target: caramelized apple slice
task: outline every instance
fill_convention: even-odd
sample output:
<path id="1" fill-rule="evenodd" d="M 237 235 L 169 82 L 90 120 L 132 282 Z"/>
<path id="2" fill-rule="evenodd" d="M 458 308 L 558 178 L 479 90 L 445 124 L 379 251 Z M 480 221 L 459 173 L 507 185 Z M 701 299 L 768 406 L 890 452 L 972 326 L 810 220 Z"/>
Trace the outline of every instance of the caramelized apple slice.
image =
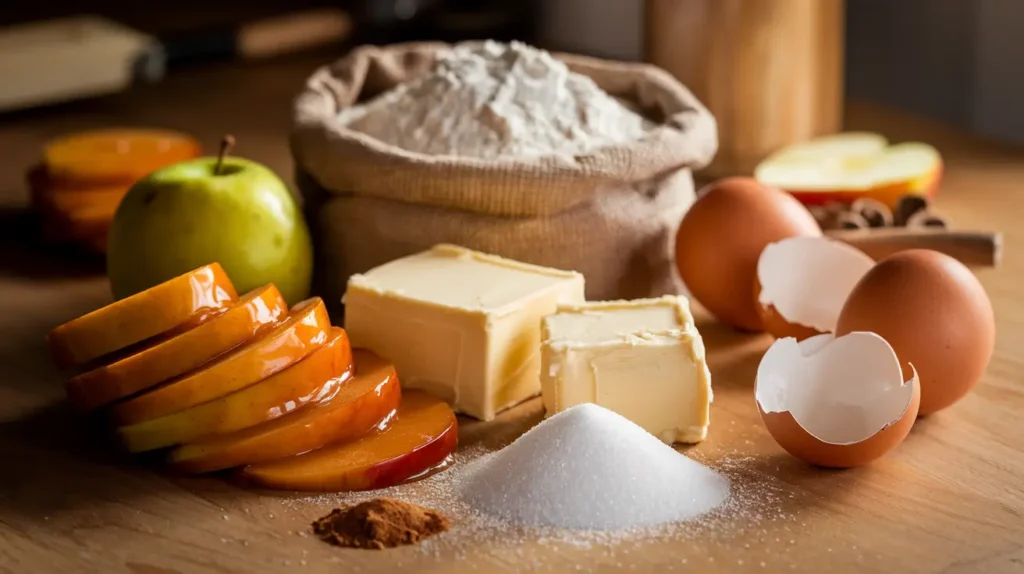
<path id="1" fill-rule="evenodd" d="M 287 305 L 275 285 L 268 285 L 249 292 L 230 308 L 195 327 L 165 339 L 160 339 L 136 352 L 72 378 L 67 382 L 66 389 L 70 400 L 81 409 L 92 409 L 138 392 L 197 368 L 219 355 L 254 337 L 263 327 L 278 321 L 287 313 Z"/>
<path id="2" fill-rule="evenodd" d="M 123 427 L 117 430 L 122 442 L 130 452 L 140 452 L 193 441 L 208 436 L 233 432 L 282 416 L 304 405 L 329 399 L 348 381 L 353 372 L 352 353 L 347 335 L 341 327 L 333 327 L 327 342 L 304 359 L 256 384 L 214 400 L 159 418 Z"/>
<path id="3" fill-rule="evenodd" d="M 48 173 L 54 179 L 91 184 L 113 182 L 131 183 L 164 166 L 201 156 L 201 146 L 196 140 L 184 134 L 167 130 L 145 129 L 103 129 L 65 135 L 47 143 L 44 150 L 44 157 Z"/>
<path id="4" fill-rule="evenodd" d="M 208 311 L 223 309 L 238 299 L 231 281 L 218 263 L 212 263 L 89 313 L 53 329 L 47 337 L 55 363 L 62 368 L 91 361 L 177 328 Z"/>
<path id="5" fill-rule="evenodd" d="M 421 474 L 438 465 L 455 450 L 458 440 L 457 418 L 447 403 L 422 391 L 411 390 L 406 392 L 394 418 L 386 428 L 353 441 L 329 446 L 294 457 L 248 466 L 241 471 L 242 478 L 248 482 L 271 488 L 310 491 L 347 491 L 376 489 L 389 487 Z"/>
<path id="6" fill-rule="evenodd" d="M 280 459 L 321 447 L 327 444 L 349 440 L 367 433 L 376 427 L 398 407 L 401 393 L 394 367 L 369 352 L 357 349 L 353 353 L 356 375 L 341 387 L 332 398 L 265 423 L 229 434 L 212 437 L 208 439 L 176 448 L 170 453 L 170 464 L 182 472 L 197 473 L 213 471 L 251 463 Z"/>
<path id="7" fill-rule="evenodd" d="M 99 213 L 108 214 L 107 221 L 111 220 L 121 200 L 128 190 L 128 186 L 122 186 L 104 187 L 87 190 L 78 190 L 50 189 L 40 192 L 37 200 L 42 204 L 42 208 L 57 214 L 67 214 L 69 219 L 75 219 L 74 214 L 84 210 L 94 210 Z"/>
<path id="8" fill-rule="evenodd" d="M 256 383 L 296 363 L 324 344 L 331 327 L 327 312 L 321 299 L 311 298 L 295 305 L 286 319 L 274 327 L 260 334 L 257 338 L 200 369 L 176 378 L 140 395 L 114 405 L 111 410 L 115 421 L 121 424 L 132 424 L 161 417 L 223 396 Z"/>

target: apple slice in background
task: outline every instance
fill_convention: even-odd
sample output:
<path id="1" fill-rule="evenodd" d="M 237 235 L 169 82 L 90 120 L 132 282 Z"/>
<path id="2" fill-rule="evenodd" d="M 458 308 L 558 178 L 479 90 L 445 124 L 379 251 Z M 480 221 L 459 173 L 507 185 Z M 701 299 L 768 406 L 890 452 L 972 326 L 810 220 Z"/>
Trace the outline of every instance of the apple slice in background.
<path id="1" fill-rule="evenodd" d="M 106 216 L 108 224 L 112 220 L 118 206 L 127 191 L 127 187 L 121 186 L 112 186 L 108 188 L 98 188 L 94 190 L 78 190 L 46 189 L 36 192 L 34 199 L 38 208 L 53 214 L 62 215 L 67 214 L 69 218 L 73 218 L 75 213 L 85 210 L 90 210 Z"/>
<path id="2" fill-rule="evenodd" d="M 94 185 L 112 183 L 130 184 L 152 172 L 173 163 L 196 158 L 201 152 L 201 144 L 190 136 L 179 132 L 159 129 L 112 128 L 71 133 L 49 141 L 44 148 L 44 160 L 48 176 L 57 182 L 75 182 L 82 185 Z"/>
<path id="3" fill-rule="evenodd" d="M 168 457 L 171 467 L 186 473 L 204 473 L 254 463 L 286 458 L 330 444 L 351 440 L 370 432 L 377 427 L 398 408 L 402 393 L 393 365 L 364 350 L 355 349 L 353 353 L 355 376 L 340 387 L 333 397 L 267 422 L 228 434 L 213 436 L 203 440 L 175 448 Z"/>
<path id="4" fill-rule="evenodd" d="M 161 417 L 226 395 L 254 384 L 300 361 L 325 343 L 332 328 L 323 300 L 315 296 L 294 306 L 285 320 L 229 353 L 198 369 L 166 382 L 152 389 L 112 406 L 111 413 L 116 423 L 124 425 L 137 423 Z"/>
<path id="5" fill-rule="evenodd" d="M 119 428 L 118 433 L 122 443 L 129 452 L 141 452 L 197 440 L 208 436 L 233 432 L 282 416 L 308 404 L 330 399 L 353 375 L 352 352 L 346 332 L 341 327 L 334 327 L 327 342 L 304 359 L 256 384 L 214 400 L 159 418 Z"/>
<path id="6" fill-rule="evenodd" d="M 350 442 L 329 446 L 294 457 L 248 466 L 241 471 L 241 477 L 246 482 L 269 488 L 308 491 L 347 491 L 376 489 L 389 487 L 421 474 L 443 462 L 456 448 L 458 441 L 457 417 L 447 403 L 421 391 L 406 391 L 393 421 L 384 429 Z"/>
<path id="7" fill-rule="evenodd" d="M 872 133 L 850 132 L 819 138 L 784 148 L 768 157 L 757 166 L 753 175 L 760 183 L 786 190 L 806 205 L 824 204 L 835 201 L 849 203 L 861 198 L 870 198 L 881 202 L 893 208 L 903 195 L 914 194 L 931 197 L 936 193 L 941 180 L 943 165 L 941 157 L 935 148 L 924 143 L 912 142 L 891 145 L 884 137 Z"/>

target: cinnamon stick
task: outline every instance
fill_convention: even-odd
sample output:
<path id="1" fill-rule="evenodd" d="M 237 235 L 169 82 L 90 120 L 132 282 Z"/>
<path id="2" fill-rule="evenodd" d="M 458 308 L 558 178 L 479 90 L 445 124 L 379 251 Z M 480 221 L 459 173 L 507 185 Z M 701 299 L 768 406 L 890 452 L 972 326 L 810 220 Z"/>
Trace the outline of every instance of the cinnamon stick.
<path id="1" fill-rule="evenodd" d="M 828 237 L 844 242 L 863 251 L 872 258 L 877 260 L 897 252 L 912 249 L 929 249 L 941 252 L 957 259 L 968 266 L 992 267 L 998 265 L 1001 257 L 1002 245 L 1002 234 L 998 232 L 949 230 L 940 228 L 895 228 L 882 228 L 846 230 L 829 230 L 825 232 Z"/>

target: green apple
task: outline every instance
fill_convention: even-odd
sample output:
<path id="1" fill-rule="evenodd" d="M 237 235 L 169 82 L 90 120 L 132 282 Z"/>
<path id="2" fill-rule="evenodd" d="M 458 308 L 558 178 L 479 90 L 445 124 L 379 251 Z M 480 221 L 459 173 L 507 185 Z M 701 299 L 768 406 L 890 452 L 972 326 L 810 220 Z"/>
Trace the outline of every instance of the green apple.
<path id="1" fill-rule="evenodd" d="M 123 298 L 211 262 L 220 262 L 240 294 L 268 283 L 274 283 L 290 305 L 308 297 L 312 271 L 312 250 L 309 232 L 301 213 L 286 185 L 273 171 L 255 162 L 237 157 L 204 157 L 171 165 L 154 172 L 136 183 L 125 196 L 117 210 L 111 227 L 107 257 L 107 269 L 114 298 Z"/>

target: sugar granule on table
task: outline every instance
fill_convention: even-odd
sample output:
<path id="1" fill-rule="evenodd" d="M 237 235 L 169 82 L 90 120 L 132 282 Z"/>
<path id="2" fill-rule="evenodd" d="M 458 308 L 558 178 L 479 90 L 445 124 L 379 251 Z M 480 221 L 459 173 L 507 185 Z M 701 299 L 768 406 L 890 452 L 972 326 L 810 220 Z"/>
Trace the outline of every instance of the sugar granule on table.
<path id="1" fill-rule="evenodd" d="M 720 506 L 729 497 L 729 481 L 723 475 L 677 452 L 631 421 L 605 408 L 592 404 L 582 404 L 566 410 L 542 422 L 504 449 L 475 461 L 467 468 L 460 494 L 467 503 L 481 511 L 520 524 L 596 530 L 621 530 L 693 519 Z"/>
<path id="2" fill-rule="evenodd" d="M 461 495 L 475 462 L 494 455 L 494 445 L 469 441 L 456 452 L 448 469 L 419 481 L 375 491 L 310 495 L 287 499 L 283 502 L 295 511 L 305 513 L 326 512 L 333 507 L 343 507 L 385 496 L 399 499 L 433 509 L 451 518 L 454 525 L 448 532 L 425 539 L 417 546 L 418 554 L 417 562 L 426 566 L 440 560 L 463 559 L 484 555 L 500 560 L 520 560 L 523 553 L 540 565 L 551 558 L 547 555 L 538 556 L 524 549 L 524 545 L 535 544 L 565 549 L 594 550 L 609 559 L 625 555 L 631 549 L 641 551 L 653 541 L 690 541 L 698 539 L 714 547 L 757 538 L 768 523 L 787 523 L 786 530 L 794 535 L 808 528 L 797 515 L 782 511 L 786 486 L 763 470 L 757 458 L 734 452 L 722 457 L 705 458 L 699 451 L 691 453 L 691 458 L 709 464 L 729 481 L 729 496 L 714 509 L 689 520 L 617 530 L 580 529 L 548 526 L 520 525 L 472 507 Z"/>

